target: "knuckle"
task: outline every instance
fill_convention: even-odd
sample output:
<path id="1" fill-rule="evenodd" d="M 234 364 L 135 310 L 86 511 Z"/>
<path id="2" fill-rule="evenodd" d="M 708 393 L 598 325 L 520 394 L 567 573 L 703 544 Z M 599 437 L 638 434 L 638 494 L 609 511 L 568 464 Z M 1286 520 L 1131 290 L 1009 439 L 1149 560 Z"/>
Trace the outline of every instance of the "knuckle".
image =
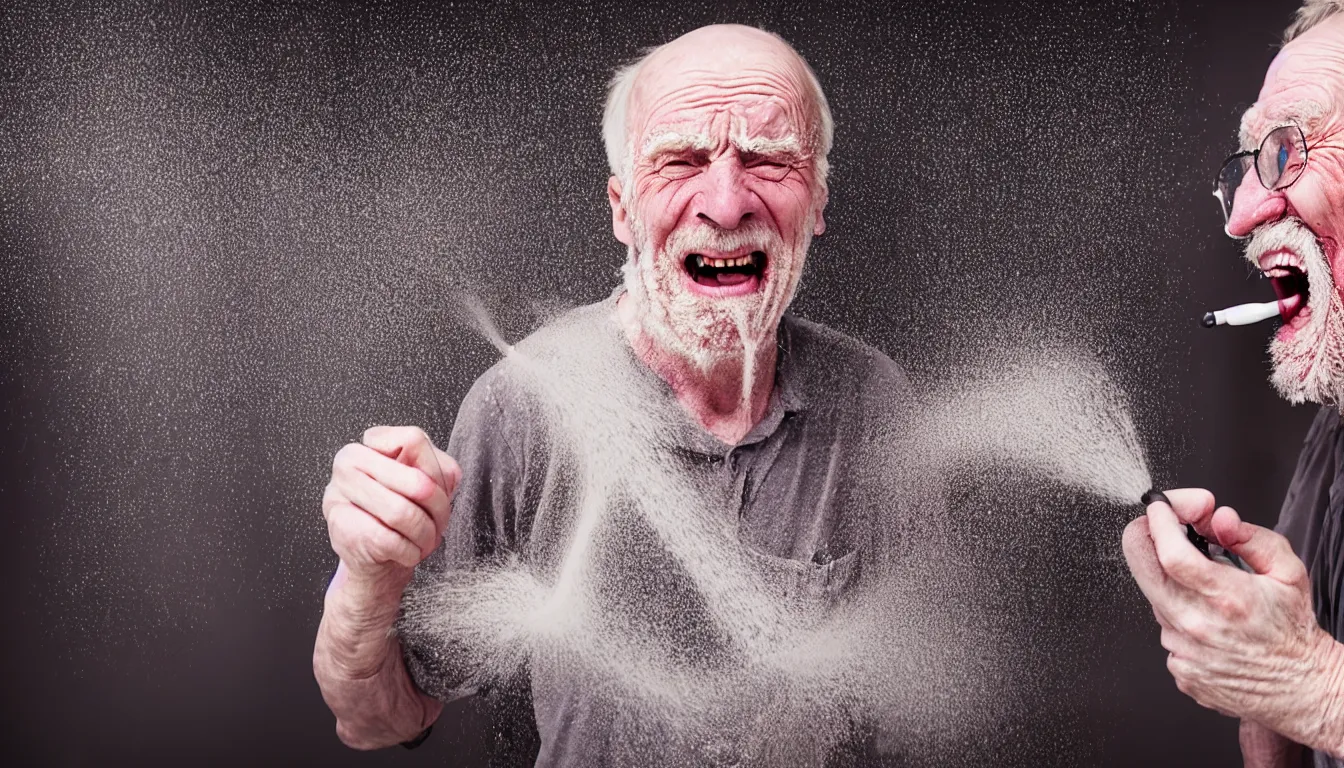
<path id="1" fill-rule="evenodd" d="M 1194 563 L 1187 557 L 1181 554 L 1167 556 L 1162 562 L 1164 569 L 1173 577 L 1179 581 L 1187 583 L 1193 582 L 1197 578 L 1198 570 Z"/>
<path id="2" fill-rule="evenodd" d="M 350 517 L 352 510 L 348 506 L 340 505 L 333 509 L 327 520 L 328 538 L 332 547 L 338 554 L 343 556 L 351 550 L 351 522 Z"/>
<path id="3" fill-rule="evenodd" d="M 410 484 L 408 496 L 413 500 L 420 503 L 426 503 L 433 500 L 438 490 L 438 484 L 427 474 L 417 469 L 412 469 L 412 480 Z"/>
<path id="4" fill-rule="evenodd" d="M 334 480 L 328 482 L 324 488 L 321 502 L 324 515 L 329 513 L 330 509 L 339 501 L 339 493 L 335 486 Z"/>
<path id="5" fill-rule="evenodd" d="M 333 460 L 333 471 L 335 472 L 354 464 L 355 456 L 360 446 L 355 443 L 347 443 L 340 448 L 336 453 Z"/>
<path id="6" fill-rule="evenodd" d="M 1250 611 L 1244 599 L 1233 595 L 1221 594 L 1210 599 L 1216 612 L 1230 621 L 1237 622 L 1245 620 L 1249 615 Z"/>
<path id="7" fill-rule="evenodd" d="M 1184 686 L 1184 676 L 1179 663 L 1175 655 L 1168 655 L 1166 666 L 1168 671 L 1176 682 L 1178 687 Z"/>
<path id="8" fill-rule="evenodd" d="M 400 537 L 391 531 L 380 527 L 370 535 L 364 543 L 364 549 L 371 561 L 378 562 L 383 562 L 396 559 Z"/>
<path id="9" fill-rule="evenodd" d="M 1309 589 L 1311 581 L 1309 572 L 1302 560 L 1293 553 L 1288 567 L 1287 582 L 1290 586 L 1301 588 Z"/>
<path id="10" fill-rule="evenodd" d="M 385 521 L 393 528 L 400 529 L 405 529 L 413 525 L 419 515 L 419 509 L 415 504 L 403 498 L 390 503 L 387 508 Z"/>
<path id="11" fill-rule="evenodd" d="M 1161 647 L 1169 652 L 1174 652 L 1176 643 L 1175 638 L 1172 632 L 1164 628 L 1160 635 L 1160 643 Z"/>
<path id="12" fill-rule="evenodd" d="M 1211 623 L 1200 615 L 1186 616 L 1181 620 L 1179 631 L 1196 643 L 1204 644 L 1211 640 L 1213 635 L 1213 629 Z"/>

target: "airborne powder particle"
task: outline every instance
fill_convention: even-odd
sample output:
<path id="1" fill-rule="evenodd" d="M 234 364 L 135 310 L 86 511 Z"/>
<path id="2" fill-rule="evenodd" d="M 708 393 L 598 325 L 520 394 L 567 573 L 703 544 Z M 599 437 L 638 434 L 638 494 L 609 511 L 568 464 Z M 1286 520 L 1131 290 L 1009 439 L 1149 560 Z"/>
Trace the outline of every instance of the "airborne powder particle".
<path id="1" fill-rule="evenodd" d="M 627 728 L 690 745 L 727 744 L 750 764 L 814 764 L 852 727 L 851 713 L 862 713 L 898 741 L 902 730 L 932 727 L 925 702 L 933 685 L 967 703 L 989 693 L 966 674 L 977 665 L 1003 663 L 992 654 L 967 664 L 966 649 L 993 647 L 994 639 L 940 599 L 931 585 L 947 557 L 947 542 L 933 535 L 910 546 L 914 556 L 869 576 L 873 586 L 838 604 L 782 598 L 704 487 L 658 458 L 657 445 L 670 414 L 653 407 L 641 381 L 621 376 L 620 348 L 560 318 L 541 333 L 551 341 L 538 359 L 532 342 L 515 348 L 494 337 L 506 363 L 542 403 L 556 457 L 576 456 L 573 520 L 563 534 L 559 566 L 540 570 L 519 557 L 423 582 L 410 594 L 403 629 L 413 636 L 428 636 L 472 660 L 474 685 L 496 685 L 514 678 L 523 666 L 561 666 L 618 702 Z M 877 484 L 916 493 L 935 506 L 963 473 L 997 467 L 1044 482 L 1072 486 L 1119 504 L 1133 504 L 1150 483 L 1145 460 L 1122 393 L 1094 360 L 1056 349 L 1048 360 L 987 364 L 981 378 L 929 397 L 911 434 L 858 454 Z M 642 593 L 636 598 L 649 610 L 669 614 L 649 625 L 634 624 L 623 613 L 647 563 L 622 553 L 636 530 L 650 531 L 685 573 L 705 611 L 702 643 L 686 646 L 648 629 L 680 617 L 685 605 Z M 894 509 L 873 515 L 877 526 L 901 526 Z M 492 336 L 494 324 L 475 307 L 475 324 Z M 1031 515 L 1005 497 L 1004 515 Z M 638 751 L 639 743 L 624 732 L 622 748 Z M 654 754 L 637 754 L 642 764 L 654 764 Z"/>

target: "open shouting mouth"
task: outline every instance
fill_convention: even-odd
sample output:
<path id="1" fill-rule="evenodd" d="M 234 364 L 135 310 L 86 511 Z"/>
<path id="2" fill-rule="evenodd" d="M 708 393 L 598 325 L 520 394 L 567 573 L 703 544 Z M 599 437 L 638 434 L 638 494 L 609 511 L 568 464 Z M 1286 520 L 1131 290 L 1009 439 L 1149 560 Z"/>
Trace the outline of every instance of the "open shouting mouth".
<path id="1" fill-rule="evenodd" d="M 765 252 L 760 250 L 730 254 L 706 250 L 691 253 L 686 256 L 683 263 L 686 274 L 696 293 L 714 296 L 738 296 L 752 293 L 760 287 L 766 272 L 768 258 Z"/>
<path id="2" fill-rule="evenodd" d="M 1263 274 L 1270 279 L 1273 288 L 1279 301 L 1281 315 L 1285 325 L 1292 325 L 1295 318 L 1301 315 L 1305 318 L 1310 296 L 1310 289 L 1308 276 L 1304 269 L 1302 259 L 1292 251 L 1282 249 L 1261 255 L 1259 262 Z"/>

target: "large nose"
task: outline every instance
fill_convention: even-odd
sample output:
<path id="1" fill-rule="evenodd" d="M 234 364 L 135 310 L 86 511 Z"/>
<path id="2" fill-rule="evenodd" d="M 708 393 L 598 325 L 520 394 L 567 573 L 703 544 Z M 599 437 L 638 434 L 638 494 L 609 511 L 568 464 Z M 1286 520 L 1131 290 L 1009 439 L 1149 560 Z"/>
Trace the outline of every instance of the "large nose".
<path id="1" fill-rule="evenodd" d="M 745 222 L 761 213 L 759 197 L 749 189 L 746 169 L 737 157 L 723 157 L 711 162 L 703 178 L 704 187 L 695 199 L 694 212 L 698 219 L 727 230 L 736 229 Z"/>
<path id="2" fill-rule="evenodd" d="M 1226 231 L 1229 236 L 1240 238 L 1247 237 L 1259 226 L 1282 218 L 1287 210 L 1287 203 L 1282 190 L 1274 191 L 1266 189 L 1252 170 L 1243 180 L 1234 197 L 1234 206 L 1226 224 Z"/>

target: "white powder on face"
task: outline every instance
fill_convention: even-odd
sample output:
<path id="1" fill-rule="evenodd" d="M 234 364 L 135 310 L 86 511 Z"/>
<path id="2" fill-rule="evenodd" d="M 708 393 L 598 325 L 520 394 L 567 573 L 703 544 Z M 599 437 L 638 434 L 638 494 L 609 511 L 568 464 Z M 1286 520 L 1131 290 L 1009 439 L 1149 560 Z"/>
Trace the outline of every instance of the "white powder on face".
<path id="1" fill-rule="evenodd" d="M 637 214 L 637 200 L 633 178 L 627 178 L 622 189 L 629 190 L 623 201 L 635 242 L 629 249 L 623 269 L 625 289 L 633 300 L 643 329 L 664 346 L 705 371 L 727 358 L 738 359 L 743 353 L 743 341 L 749 339 L 757 346 L 773 332 L 796 293 L 815 224 L 815 216 L 809 213 L 793 240 L 785 238 L 775 227 L 756 217 L 729 231 L 709 225 L 677 227 L 660 247 L 654 243 L 645 223 Z M 689 254 L 706 250 L 736 253 L 740 248 L 767 253 L 768 262 L 760 289 L 746 296 L 715 298 L 698 295 L 687 288 L 684 261 Z"/>

